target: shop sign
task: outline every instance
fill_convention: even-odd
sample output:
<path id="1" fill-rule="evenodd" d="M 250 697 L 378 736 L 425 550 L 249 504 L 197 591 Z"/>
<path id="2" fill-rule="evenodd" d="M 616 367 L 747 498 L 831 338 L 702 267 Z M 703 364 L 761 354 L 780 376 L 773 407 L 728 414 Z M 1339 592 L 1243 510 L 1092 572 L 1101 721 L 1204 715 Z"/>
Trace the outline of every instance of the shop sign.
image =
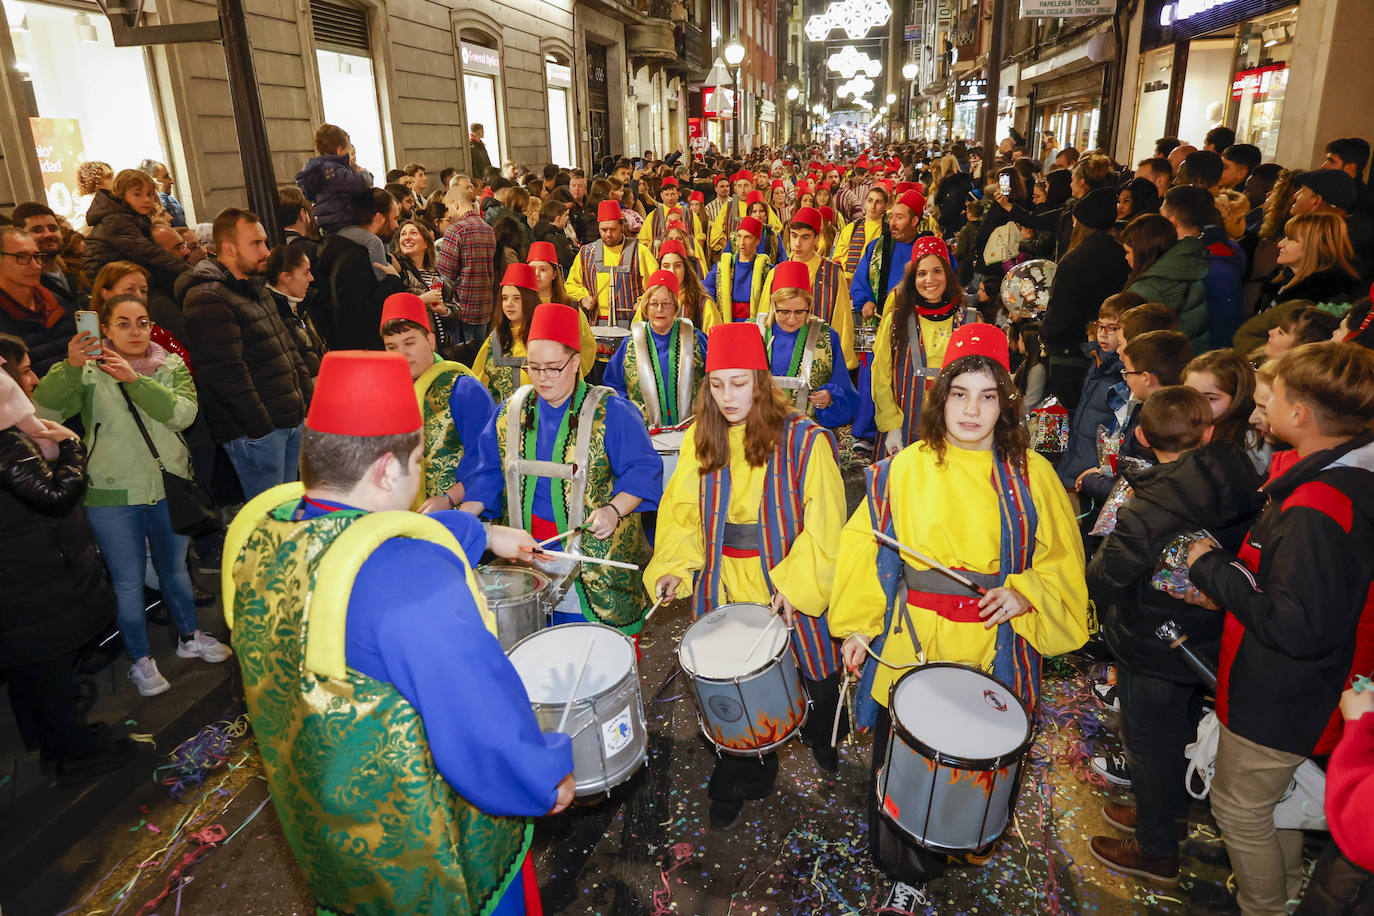
<path id="1" fill-rule="evenodd" d="M 495 50 L 463 42 L 460 46 L 460 56 L 463 70 L 467 70 L 495 75 L 500 75 L 500 54 Z"/>
<path id="2" fill-rule="evenodd" d="M 551 86 L 570 87 L 572 83 L 572 74 L 571 67 L 551 61 L 546 61 L 546 79 Z"/>
<path id="3" fill-rule="evenodd" d="M 1285 85 L 1287 77 L 1287 63 L 1278 63 L 1254 69 L 1237 72 L 1233 80 L 1232 91 L 1233 99 L 1240 100 L 1245 94 L 1258 95 L 1266 95 L 1276 82 Z"/>
<path id="4" fill-rule="evenodd" d="M 49 206 L 59 215 L 69 218 L 75 216 L 74 201 L 77 185 L 77 167 L 85 159 L 84 143 L 78 119 L 31 117 L 30 121 L 37 159 L 46 191 Z"/>
<path id="5" fill-rule="evenodd" d="M 703 87 L 703 113 L 705 117 L 722 118 L 729 118 L 733 117 L 734 101 L 733 91 L 726 87 L 709 87 Z"/>
<path id="6" fill-rule="evenodd" d="M 774 102 L 764 99 L 759 101 L 758 112 L 758 120 L 771 123 L 776 122 L 776 106 Z"/>
<path id="7" fill-rule="evenodd" d="M 1236 2 L 1236 0 L 1174 0 L 1163 5 L 1160 10 L 1159 24 L 1163 27 L 1167 27 L 1176 22 L 1180 22 L 1192 17 Z"/>
<path id="8" fill-rule="evenodd" d="M 922 24 L 907 24 L 904 28 L 904 40 L 908 42 L 918 42 L 922 40 L 923 28 Z"/>
<path id="9" fill-rule="evenodd" d="M 987 78 L 958 79 L 956 91 L 958 102 L 981 102 L 987 100 Z"/>
<path id="10" fill-rule="evenodd" d="M 1116 11 L 1116 0 L 1022 0 L 1021 14 L 1022 18 L 1052 18 L 1085 17 L 1114 15 Z"/>

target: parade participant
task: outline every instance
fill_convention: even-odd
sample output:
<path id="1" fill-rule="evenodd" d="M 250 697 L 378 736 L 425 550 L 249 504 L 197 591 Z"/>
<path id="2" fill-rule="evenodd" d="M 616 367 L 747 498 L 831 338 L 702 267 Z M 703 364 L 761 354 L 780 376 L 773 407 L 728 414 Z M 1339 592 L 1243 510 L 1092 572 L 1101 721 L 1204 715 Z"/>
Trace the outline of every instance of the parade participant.
<path id="1" fill-rule="evenodd" d="M 754 217 L 760 224 L 776 233 L 781 230 L 781 223 L 776 214 L 770 210 L 761 191 L 749 191 L 738 198 L 738 205 L 733 204 L 718 213 L 710 229 L 710 245 L 712 250 L 718 253 L 728 249 L 735 236 L 740 221 L 747 217 Z"/>
<path id="2" fill-rule="evenodd" d="M 858 369 L 859 361 L 854 349 L 853 314 L 849 299 L 848 285 L 839 264 L 820 255 L 818 244 L 821 238 L 822 217 L 818 210 L 804 206 L 794 215 L 789 228 L 790 261 L 805 264 L 812 279 L 812 315 L 834 329 L 838 336 L 846 367 L 850 370 Z M 775 283 L 771 274 L 766 283 L 760 312 L 767 312 L 771 307 L 771 290 Z"/>
<path id="3" fill-rule="evenodd" d="M 643 564 L 649 552 L 641 513 L 655 510 L 662 493 L 663 462 L 652 447 L 640 409 L 605 386 L 589 386 L 575 370 L 580 341 L 576 310 L 550 303 L 535 308 L 527 339 L 527 371 L 533 380 L 500 405 L 479 441 L 480 463 L 469 498 L 481 503 L 490 515 L 504 514 L 513 526 L 525 529 L 541 540 L 587 525 L 586 532 L 565 542 L 566 548 L 591 557 Z M 630 636 L 637 633 L 649 602 L 635 572 L 600 564 L 582 563 L 572 588 L 552 616 L 554 624 L 587 619 L 617 627 Z"/>
<path id="4" fill-rule="evenodd" d="M 691 191 L 688 200 L 688 208 L 695 218 L 698 225 L 708 229 L 710 225 L 711 221 L 706 209 L 704 194 L 700 191 Z"/>
<path id="5" fill-rule="evenodd" d="M 847 282 L 852 283 L 856 272 L 868 246 L 873 240 L 882 236 L 887 228 L 887 215 L 888 195 L 882 187 L 874 186 L 864 198 L 862 218 L 845 223 L 836 235 L 831 257 L 843 266 Z"/>
<path id="6" fill-rule="evenodd" d="M 814 295 L 808 266 L 798 261 L 784 261 L 770 274 L 771 309 L 757 315 L 757 322 L 764 331 L 765 345 L 775 383 L 785 392 L 792 395 L 794 408 L 813 418 L 823 426 L 833 429 L 851 422 L 859 398 L 843 360 L 839 334 L 813 312 Z"/>
<path id="7" fill-rule="evenodd" d="M 887 455 L 917 440 L 924 395 L 941 371 L 932 367 L 942 364 L 952 332 L 972 318 L 949 262 L 948 249 L 940 239 L 928 236 L 916 240 L 891 307 L 884 312 L 875 337 L 872 373 L 872 393 L 876 424 Z"/>
<path id="8" fill-rule="evenodd" d="M 643 576 L 656 595 L 692 596 L 695 617 L 731 601 L 770 605 L 793 628 L 790 640 L 813 705 L 800 733 L 823 771 L 836 773 L 839 758 L 829 739 L 839 699 L 839 654 L 826 620 L 845 505 L 834 439 L 827 431 L 794 411 L 770 375 L 758 327 L 748 323 L 720 325 L 710 332 L 706 384 L 693 405 L 697 422 L 688 430 L 660 512 L 655 554 Z M 738 818 L 745 800 L 762 799 L 771 794 L 778 767 L 777 755 L 771 752 L 760 759 L 730 755 L 719 756 L 708 785 L 711 826 L 725 829 Z"/>
<path id="9" fill-rule="evenodd" d="M 395 293 L 384 300 L 380 329 L 384 349 L 402 355 L 409 368 L 423 419 L 422 478 L 415 508 L 422 513 L 458 508 L 463 504 L 468 476 L 476 462 L 475 444 L 496 406 L 485 385 L 462 364 L 440 358 L 430 313 L 424 302 L 413 293 Z M 469 504 L 469 511 L 477 512 L 477 507 Z"/>
<path id="10" fill-rule="evenodd" d="M 770 211 L 779 215 L 780 220 L 788 206 L 788 190 L 786 182 L 780 179 L 772 179 L 770 189 L 766 202 Z"/>
<path id="11" fill-rule="evenodd" d="M 723 200 L 714 201 L 711 205 L 716 207 L 708 233 L 709 246 L 714 254 L 718 255 L 732 238 L 741 219 L 747 215 L 746 199 L 753 191 L 753 176 L 745 170 L 740 170 L 729 177 L 730 192 L 728 197 Z M 718 179 L 717 190 L 719 194 L 720 183 Z"/>
<path id="12" fill-rule="evenodd" d="M 644 281 L 658 267 L 647 244 L 643 244 L 636 238 L 627 238 L 624 212 L 614 199 L 599 203 L 597 216 L 600 239 L 580 248 L 567 277 L 567 292 L 580 306 L 590 323 L 628 327 L 637 301 L 643 293 Z"/>
<path id="13" fill-rule="evenodd" d="M 912 247 L 918 237 L 928 237 L 931 233 L 918 231 L 918 222 L 924 209 L 924 199 L 918 192 L 908 191 L 892 205 L 887 227 L 866 245 L 864 253 L 856 267 L 850 291 L 853 308 L 862 313 L 862 319 L 870 319 L 883 311 L 891 293 L 902 280 L 903 270 L 911 259 Z"/>
<path id="14" fill-rule="evenodd" d="M 662 241 L 671 223 L 680 222 L 690 237 L 695 240 L 704 240 L 708 227 L 689 206 L 685 211 L 681 204 L 680 191 L 677 179 L 670 175 L 663 178 L 659 194 L 660 202 L 647 215 L 639 233 L 639 241 L 645 245 L 653 245 Z"/>
<path id="15" fill-rule="evenodd" d="M 920 442 L 867 470 L 867 494 L 842 531 L 835 592 L 846 597 L 830 611 L 832 633 L 842 638 L 845 667 L 863 673 L 856 697 L 856 720 L 875 729 L 873 773 L 885 758 L 891 720 L 886 702 L 902 666 L 939 661 L 971 666 L 991 673 L 1016 693 L 1034 717 L 1039 691 L 1040 655 L 1059 655 L 1081 647 L 1088 635 L 1084 555 L 1073 512 L 1051 465 L 1029 449 L 1009 366 L 1007 339 L 997 327 L 974 322 L 955 331 L 920 425 Z M 881 814 L 869 789 L 870 851 L 876 864 L 895 882 L 885 906 L 904 913 L 929 904 L 926 882 L 942 872 L 946 858 L 910 843 Z M 874 528 L 972 579 L 988 591 L 981 599 L 935 570 L 875 540 Z M 905 601 L 894 615 L 894 600 L 905 592 Z"/>
<path id="16" fill-rule="evenodd" d="M 707 338 L 692 322 L 680 315 L 678 277 L 670 270 L 660 269 L 651 276 L 644 298 L 636 314 L 647 317 L 632 324 L 631 332 L 608 363 L 603 383 L 639 406 L 650 429 L 680 425 L 690 414 L 691 403 L 703 379 Z"/>
<path id="17" fill-rule="evenodd" d="M 749 320 L 758 312 L 768 272 L 772 263 L 764 253 L 758 251 L 758 244 L 763 231 L 761 222 L 753 217 L 746 217 L 740 221 L 733 250 L 724 251 L 705 279 L 704 286 L 708 294 L 717 301 L 727 301 L 731 303 L 729 319 L 735 321 Z"/>
<path id="18" fill-rule="evenodd" d="M 568 293 L 555 247 L 549 241 L 532 242 L 525 262 L 533 269 L 540 302 L 555 302 L 576 307 L 576 303 Z M 585 312 L 579 309 L 582 341 L 581 372 L 585 375 L 590 373 L 595 363 L 595 341 Z M 516 272 L 522 277 L 524 272 Z"/>
<path id="19" fill-rule="evenodd" d="M 727 206 L 730 201 L 732 194 L 733 179 L 725 175 L 716 175 L 713 180 L 713 187 L 717 196 L 706 204 L 704 209 L 708 219 L 712 222 L 721 210 Z"/>
<path id="20" fill-rule="evenodd" d="M 658 245 L 654 253 L 656 257 L 661 258 L 662 248 L 670 242 L 675 242 L 682 246 L 689 254 L 692 266 L 699 278 L 704 277 L 705 273 L 705 255 L 701 240 L 693 236 L 684 223 L 675 219 L 669 223 L 665 237 Z"/>
<path id="21" fill-rule="evenodd" d="M 714 299 L 706 293 L 701 277 L 682 243 L 669 239 L 664 242 L 660 252 L 660 264 L 662 268 L 671 271 L 677 278 L 679 285 L 679 316 L 690 320 L 699 330 L 708 331 L 717 324 L 722 323 L 723 319 Z M 640 312 L 636 312 L 636 320 L 643 320 L 645 316 Z"/>
<path id="22" fill-rule="evenodd" d="M 534 310 L 540 304 L 534 270 L 527 265 L 513 264 L 508 266 L 500 289 L 499 308 L 493 315 L 492 332 L 483 343 L 473 363 L 474 375 L 488 388 L 497 404 L 505 401 L 522 385 L 530 384 L 530 377 L 523 369 L 526 359 L 526 336 Z M 590 362 L 594 360 L 594 344 L 589 342 L 590 333 L 584 313 L 579 310 L 583 344 L 579 369 L 584 376 Z"/>
<path id="23" fill-rule="evenodd" d="M 567 736 L 541 733 L 522 684 L 502 650 L 471 567 L 488 545 L 478 521 L 467 513 L 441 512 L 427 518 L 408 511 L 421 484 L 422 419 L 405 361 L 396 354 L 351 352 L 325 354 L 303 436 L 300 483 L 280 485 L 256 497 L 239 513 L 226 538 L 223 594 L 268 785 L 282 828 L 322 913 L 522 914 L 541 911 L 529 851 L 533 831 L 530 818 L 563 810 L 573 798 L 572 755 Z M 525 533 L 492 527 L 490 548 L 513 557 L 534 544 Z M 363 747 L 386 749 L 362 761 Z"/>

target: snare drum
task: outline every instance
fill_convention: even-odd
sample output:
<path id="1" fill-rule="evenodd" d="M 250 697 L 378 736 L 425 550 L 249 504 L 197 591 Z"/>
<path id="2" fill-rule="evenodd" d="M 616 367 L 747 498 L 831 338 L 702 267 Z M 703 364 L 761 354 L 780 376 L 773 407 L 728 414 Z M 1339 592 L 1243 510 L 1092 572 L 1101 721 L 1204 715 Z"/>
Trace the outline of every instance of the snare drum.
<path id="1" fill-rule="evenodd" d="M 605 362 L 613 356 L 629 333 L 628 329 L 615 326 L 592 326 L 591 331 L 596 343 L 596 359 Z"/>
<path id="2" fill-rule="evenodd" d="M 870 325 L 862 325 L 854 328 L 854 344 L 856 352 L 872 353 L 874 349 L 874 345 L 876 337 L 877 327 Z"/>
<path id="3" fill-rule="evenodd" d="M 785 743 L 805 722 L 809 706 L 789 643 L 789 631 L 774 619 L 768 607 L 748 602 L 723 605 L 692 623 L 680 641 L 679 662 L 689 677 L 698 708 L 701 730 L 723 754 L 759 757 Z M 771 626 L 770 632 L 746 658 L 744 653 L 758 641 L 760 631 Z"/>
<path id="4" fill-rule="evenodd" d="M 665 430 L 658 432 L 653 432 L 650 436 L 654 450 L 660 455 L 664 465 L 664 485 L 670 479 L 676 467 L 683 440 L 686 434 L 686 430 Z"/>
<path id="5" fill-rule="evenodd" d="M 576 797 L 603 794 L 631 777 L 647 758 L 646 730 L 633 642 L 614 628 L 588 622 L 558 625 L 524 638 L 509 653 L 509 658 L 524 685 L 542 732 L 556 730 L 590 648 L 590 659 L 563 729 L 572 739 Z"/>
<path id="6" fill-rule="evenodd" d="M 551 610 L 546 595 L 551 583 L 550 578 L 541 572 L 523 566 L 489 564 L 478 567 L 475 573 L 497 624 L 497 636 L 503 650 L 509 651 L 519 641 L 545 627 Z"/>
<path id="7" fill-rule="evenodd" d="M 1005 685 L 978 669 L 952 663 L 935 663 L 907 672 L 892 687 L 889 702 L 891 726 L 886 757 L 876 779 L 879 809 L 895 826 L 919 845 L 936 852 L 953 853 L 981 850 L 995 840 L 1007 826 L 1019 783 L 1021 760 L 1031 744 L 1031 725 L 1025 706 Z"/>

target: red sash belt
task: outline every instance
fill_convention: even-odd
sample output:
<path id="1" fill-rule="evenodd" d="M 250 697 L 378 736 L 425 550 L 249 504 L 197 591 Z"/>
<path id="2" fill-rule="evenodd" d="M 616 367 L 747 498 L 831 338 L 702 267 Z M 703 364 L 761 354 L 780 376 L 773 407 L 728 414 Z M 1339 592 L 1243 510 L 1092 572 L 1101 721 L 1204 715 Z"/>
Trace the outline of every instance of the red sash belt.
<path id="1" fill-rule="evenodd" d="M 530 533 L 537 541 L 544 540 L 557 536 L 560 533 L 555 522 L 531 514 L 531 529 Z"/>
<path id="2" fill-rule="evenodd" d="M 722 547 L 722 555 L 734 558 L 756 558 L 760 556 L 760 551 L 756 549 L 733 547 L 727 545 Z"/>
<path id="3" fill-rule="evenodd" d="M 983 623 L 978 605 L 981 597 L 974 595 L 966 596 L 941 594 L 907 589 L 907 604 L 931 610 L 943 618 L 954 622 L 969 623 Z"/>
<path id="4" fill-rule="evenodd" d="M 733 319 L 739 321 L 746 320 L 750 317 L 751 303 L 747 301 L 743 302 L 732 302 L 732 315 Z"/>

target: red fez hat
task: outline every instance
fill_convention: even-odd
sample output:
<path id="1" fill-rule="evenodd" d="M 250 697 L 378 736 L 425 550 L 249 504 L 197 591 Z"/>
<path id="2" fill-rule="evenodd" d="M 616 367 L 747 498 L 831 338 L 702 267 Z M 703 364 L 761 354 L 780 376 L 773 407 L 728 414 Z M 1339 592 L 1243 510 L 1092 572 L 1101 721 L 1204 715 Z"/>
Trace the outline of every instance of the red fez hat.
<path id="1" fill-rule="evenodd" d="M 798 196 L 803 194 L 812 192 L 811 184 L 807 181 L 803 180 L 796 183 L 796 192 Z"/>
<path id="2" fill-rule="evenodd" d="M 757 190 L 749 192 L 746 198 L 746 208 L 756 203 L 766 203 L 763 193 Z"/>
<path id="3" fill-rule="evenodd" d="M 679 186 L 676 177 L 670 175 L 663 178 L 660 185 L 660 189 L 669 188 L 669 187 L 676 188 Z"/>
<path id="4" fill-rule="evenodd" d="M 774 179 L 770 184 L 771 189 L 785 189 L 785 183 L 780 179 Z"/>
<path id="5" fill-rule="evenodd" d="M 400 354 L 380 351 L 332 351 L 325 354 L 321 363 L 305 426 L 315 432 L 352 436 L 386 436 L 410 433 L 421 429 L 422 420 L 408 364 Z"/>
<path id="6" fill-rule="evenodd" d="M 893 195 L 894 185 L 890 179 L 882 179 L 876 183 L 883 187 L 889 197 Z"/>
<path id="7" fill-rule="evenodd" d="M 555 247 L 548 241 L 534 241 L 530 246 L 527 258 L 527 263 L 532 263 L 536 261 L 541 261 L 557 265 L 559 262 Z"/>
<path id="8" fill-rule="evenodd" d="M 715 325 L 709 332 L 705 369 L 708 373 L 712 371 L 734 369 L 769 371 L 769 365 L 765 351 L 762 332 L 755 322 L 732 322 Z M 411 401 L 416 402 L 411 390 Z"/>
<path id="9" fill-rule="evenodd" d="M 686 234 L 690 235 L 690 231 L 686 225 L 679 218 L 669 221 L 665 228 L 665 232 L 671 230 L 676 229 L 681 231 Z"/>
<path id="10" fill-rule="evenodd" d="M 393 293 L 385 299 L 379 327 L 384 328 L 389 321 L 401 319 L 411 321 L 432 332 L 434 328 L 427 307 L 417 294 L 407 292 Z"/>
<path id="11" fill-rule="evenodd" d="M 685 260 L 688 260 L 688 254 L 685 246 L 682 241 L 675 239 L 665 239 L 661 244 L 658 257 L 660 261 L 669 254 L 676 254 Z"/>
<path id="12" fill-rule="evenodd" d="M 835 218 L 835 213 L 834 209 L 828 206 L 822 206 L 818 209 L 821 215 L 827 222 L 833 222 Z"/>
<path id="13" fill-rule="evenodd" d="M 662 286 L 667 287 L 676 297 L 679 293 L 680 289 L 679 281 L 676 275 L 672 270 L 664 269 L 657 269 L 650 277 L 645 289 L 657 286 Z"/>
<path id="14" fill-rule="evenodd" d="M 725 174 L 721 173 L 713 176 L 712 181 L 713 184 L 718 182 L 722 180 L 729 180 L 729 176 Z"/>
<path id="15" fill-rule="evenodd" d="M 803 226 L 819 234 L 821 230 L 822 215 L 820 211 L 813 207 L 803 207 L 797 211 L 792 220 L 792 226 Z"/>
<path id="16" fill-rule="evenodd" d="M 915 186 L 913 182 L 905 181 L 903 182 L 899 182 L 896 187 L 896 194 L 901 195 L 908 191 L 913 190 Z"/>
<path id="17" fill-rule="evenodd" d="M 753 175 L 746 171 L 740 170 L 733 174 L 730 178 L 732 184 L 738 181 L 742 181 L 753 182 Z"/>
<path id="18" fill-rule="evenodd" d="M 689 202 L 704 202 L 704 194 L 700 191 L 692 191 L 689 195 Z"/>
<path id="19" fill-rule="evenodd" d="M 855 161 L 854 166 L 855 169 L 870 169 L 870 162 L 866 156 L 860 156 L 858 160 Z"/>
<path id="20" fill-rule="evenodd" d="M 598 207 L 597 216 L 598 222 L 611 221 L 619 221 L 624 218 L 622 209 L 620 203 L 613 200 L 606 200 L 599 203 Z"/>
<path id="21" fill-rule="evenodd" d="M 972 356 L 982 356 L 991 359 L 1010 372 L 1009 348 L 1007 338 L 1003 331 L 995 325 L 983 323 L 970 323 L 961 326 L 953 331 L 947 345 L 942 368 L 947 367 L 960 358 Z"/>
<path id="22" fill-rule="evenodd" d="M 813 159 L 808 164 L 808 169 L 815 170 L 822 168 L 822 164 L 818 161 Z"/>
<path id="23" fill-rule="evenodd" d="M 548 340 L 565 345 L 574 350 L 581 350 L 581 338 L 578 314 L 575 308 L 559 303 L 543 303 L 536 307 L 531 320 L 527 340 L 531 342 L 537 340 Z"/>
<path id="24" fill-rule="evenodd" d="M 501 286 L 513 286 L 538 292 L 538 286 L 534 270 L 529 264 L 516 262 L 508 265 L 501 282 Z"/>
<path id="25" fill-rule="evenodd" d="M 774 269 L 770 291 L 775 294 L 782 289 L 800 289 L 809 291 L 813 288 L 808 267 L 802 262 L 789 260 L 781 262 Z"/>
<path id="26" fill-rule="evenodd" d="M 949 262 L 950 256 L 946 243 L 937 236 L 923 236 L 916 239 L 913 245 L 911 259 L 913 263 L 928 255 L 934 254 Z"/>
<path id="27" fill-rule="evenodd" d="M 913 189 L 924 196 L 926 193 L 926 188 L 922 182 L 916 181 L 918 182 L 912 182 Z"/>
<path id="28" fill-rule="evenodd" d="M 761 239 L 763 228 L 760 221 L 752 217 L 744 217 L 739 222 L 737 226 L 737 230 L 742 230 L 752 235 L 757 239 Z"/>
<path id="29" fill-rule="evenodd" d="M 899 196 L 898 202 L 908 207 L 917 218 L 924 212 L 925 206 L 925 198 L 920 194 L 913 190 L 909 190 Z"/>

